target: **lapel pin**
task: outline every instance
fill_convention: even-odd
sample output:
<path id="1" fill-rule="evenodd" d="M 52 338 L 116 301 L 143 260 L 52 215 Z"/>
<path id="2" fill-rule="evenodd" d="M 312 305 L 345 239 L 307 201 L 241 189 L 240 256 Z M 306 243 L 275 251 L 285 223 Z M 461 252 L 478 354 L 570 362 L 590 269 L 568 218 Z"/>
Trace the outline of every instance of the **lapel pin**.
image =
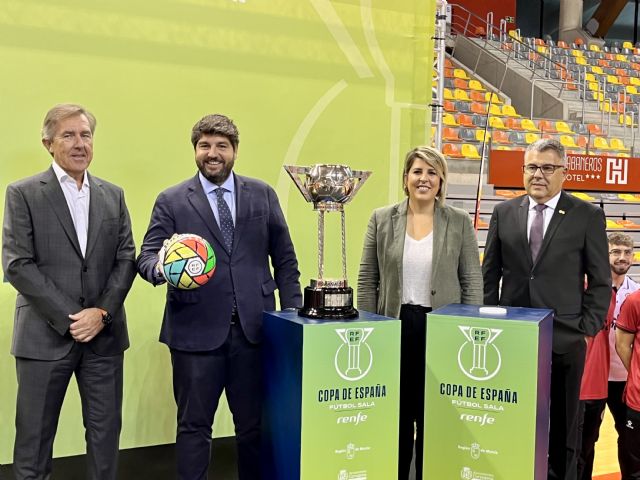
<path id="1" fill-rule="evenodd" d="M 565 211 L 560 209 L 559 212 L 559 214 L 564 215 L 565 213 Z"/>

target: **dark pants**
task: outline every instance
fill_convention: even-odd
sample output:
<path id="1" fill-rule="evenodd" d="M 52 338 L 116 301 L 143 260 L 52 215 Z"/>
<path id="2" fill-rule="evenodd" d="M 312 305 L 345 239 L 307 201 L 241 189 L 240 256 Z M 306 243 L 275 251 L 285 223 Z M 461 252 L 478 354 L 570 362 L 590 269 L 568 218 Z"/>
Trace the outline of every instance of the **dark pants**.
<path id="1" fill-rule="evenodd" d="M 399 438 L 399 449 L 398 480 L 405 480 L 409 478 L 410 467 L 413 456 L 415 439 L 415 458 L 416 480 L 422 479 L 423 448 L 424 440 L 425 351 L 426 347 L 426 314 L 432 309 L 414 305 L 402 305 L 400 314 L 401 326 L 401 362 L 400 385 Z"/>
<path id="2" fill-rule="evenodd" d="M 624 428 L 622 441 L 623 445 L 623 453 L 625 468 L 626 471 L 621 471 L 621 480 L 625 480 L 640 479 L 640 412 L 627 407 L 626 412 L 626 420 Z"/>
<path id="3" fill-rule="evenodd" d="M 614 420 L 616 430 L 618 434 L 618 459 L 621 471 L 622 472 L 626 471 L 622 440 L 626 418 L 626 407 L 622 400 L 622 394 L 624 390 L 625 382 L 616 382 L 610 381 L 608 384 L 608 399 L 583 401 L 584 414 L 581 431 L 581 449 L 578 462 L 578 480 L 590 480 L 592 476 L 593 465 L 595 453 L 595 444 L 599 437 L 599 430 L 603 419 L 605 406 L 608 406 Z"/>
<path id="4" fill-rule="evenodd" d="M 238 457 L 239 480 L 260 480 L 260 428 L 262 403 L 261 380 L 261 361 L 259 345 L 251 344 L 246 338 L 238 321 L 230 327 L 229 336 L 223 345 L 216 350 L 203 352 L 190 352 L 171 350 L 173 373 L 174 395 L 178 410 L 177 423 L 176 447 L 178 479 L 183 480 L 199 480 L 207 478 L 211 449 L 212 424 L 221 394 L 225 391 L 234 422 Z"/>
<path id="5" fill-rule="evenodd" d="M 87 480 L 116 480 L 121 420 L 123 365 L 123 354 L 105 357 L 96 355 L 87 344 L 76 343 L 63 359 L 52 361 L 35 360 L 16 357 L 16 368 L 18 385 L 16 419 L 16 434 L 14 448 L 13 468 L 16 480 L 47 480 L 51 477 L 53 444 L 62 405 L 71 376 L 75 374 L 81 398 L 83 421 L 87 446 Z"/>
<path id="6" fill-rule="evenodd" d="M 560 354 L 552 353 L 550 419 L 549 446 L 549 463 L 548 480 L 577 480 L 577 468 L 578 432 L 580 408 L 579 396 L 582 376 L 584 368 L 586 348 L 586 342 L 580 341 L 572 351 Z"/>

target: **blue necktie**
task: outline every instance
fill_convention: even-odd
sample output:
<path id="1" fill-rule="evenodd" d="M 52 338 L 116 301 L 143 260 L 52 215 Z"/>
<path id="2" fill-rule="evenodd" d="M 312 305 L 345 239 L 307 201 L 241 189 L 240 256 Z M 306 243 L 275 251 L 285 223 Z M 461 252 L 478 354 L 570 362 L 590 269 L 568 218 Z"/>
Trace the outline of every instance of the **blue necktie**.
<path id="1" fill-rule="evenodd" d="M 221 187 L 215 190 L 217 198 L 217 202 L 219 221 L 219 225 L 225 244 L 226 250 L 231 253 L 233 241 L 234 227 L 232 216 L 228 205 L 223 196 L 227 190 Z"/>

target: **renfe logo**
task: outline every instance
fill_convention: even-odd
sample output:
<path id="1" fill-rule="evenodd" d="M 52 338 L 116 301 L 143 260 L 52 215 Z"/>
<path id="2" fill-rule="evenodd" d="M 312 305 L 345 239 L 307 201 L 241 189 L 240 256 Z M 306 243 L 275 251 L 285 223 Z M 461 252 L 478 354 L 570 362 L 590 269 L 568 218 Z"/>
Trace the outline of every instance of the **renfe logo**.
<path id="1" fill-rule="evenodd" d="M 605 180 L 606 184 L 613 184 L 622 185 L 627 184 L 628 172 L 628 158 L 615 158 L 607 157 L 606 161 L 606 178 Z"/>
<path id="2" fill-rule="evenodd" d="M 343 416 L 337 418 L 337 424 L 350 424 L 359 425 L 359 423 L 367 421 L 368 415 L 358 411 L 357 415 Z"/>

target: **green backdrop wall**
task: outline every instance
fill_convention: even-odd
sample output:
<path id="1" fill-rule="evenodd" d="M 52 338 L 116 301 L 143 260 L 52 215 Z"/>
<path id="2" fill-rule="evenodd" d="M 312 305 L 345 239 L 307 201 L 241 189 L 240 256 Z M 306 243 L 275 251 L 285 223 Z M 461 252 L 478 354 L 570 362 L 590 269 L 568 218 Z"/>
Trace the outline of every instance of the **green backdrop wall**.
<path id="1" fill-rule="evenodd" d="M 355 285 L 364 231 L 372 209 L 401 199 L 401 166 L 404 154 L 413 145 L 425 143 L 431 74 L 434 0 L 69 0 L 0 0 L 0 188 L 4 193 L 7 183 L 46 169 L 52 161 L 40 143 L 39 131 L 45 113 L 54 103 L 75 102 L 87 106 L 98 118 L 91 172 L 124 187 L 139 248 L 155 198 L 161 190 L 196 173 L 189 129 L 203 114 L 219 112 L 231 116 L 239 127 L 241 140 L 236 171 L 268 181 L 277 189 L 298 254 L 303 285 L 316 275 L 316 217 L 282 169 L 282 164 L 344 163 L 375 172 L 347 210 L 348 269 L 350 282 Z M 157 340 L 165 291 L 137 279 L 126 302 L 132 347 L 126 352 L 122 448 L 173 442 L 176 410 L 172 399 L 169 354 Z M 0 283 L 0 463 L 11 462 L 16 387 L 14 361 L 10 351 L 15 293 L 9 283 Z M 78 391 L 73 383 L 65 399 L 53 455 L 66 456 L 85 452 Z M 225 403 L 214 424 L 215 436 L 233 435 L 231 418 Z M 339 251 L 338 220 L 329 218 L 326 252 Z M 326 265 L 326 274 L 339 273 L 338 255 Z"/>

